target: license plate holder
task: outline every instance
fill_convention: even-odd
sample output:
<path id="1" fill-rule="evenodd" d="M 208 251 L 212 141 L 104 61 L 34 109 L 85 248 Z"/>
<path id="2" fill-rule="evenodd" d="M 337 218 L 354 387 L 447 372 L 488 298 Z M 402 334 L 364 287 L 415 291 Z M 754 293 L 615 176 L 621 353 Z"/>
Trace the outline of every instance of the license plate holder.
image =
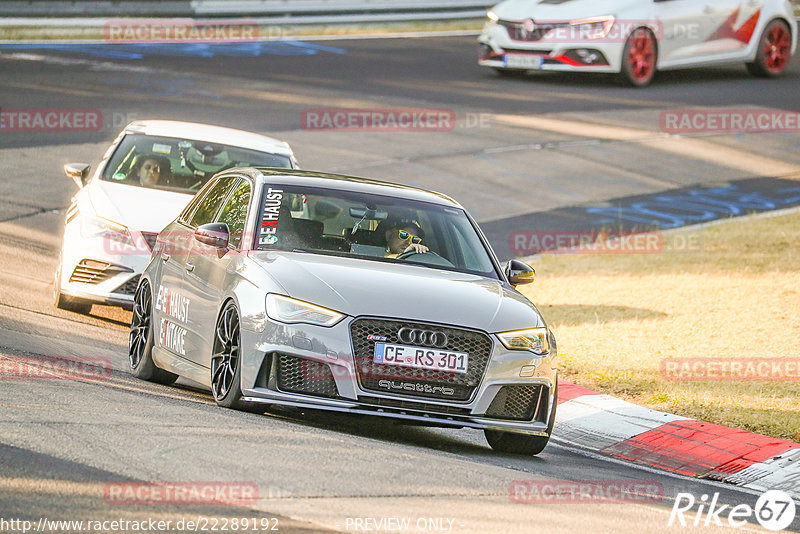
<path id="1" fill-rule="evenodd" d="M 534 54 L 516 54 L 506 53 L 503 57 L 504 65 L 506 68 L 527 69 L 541 69 L 543 65 L 543 56 Z"/>
<path id="2" fill-rule="evenodd" d="M 468 370 L 469 353 L 466 353 L 428 347 L 420 347 L 379 342 L 375 344 L 373 360 L 375 363 L 437 371 L 466 374 Z"/>

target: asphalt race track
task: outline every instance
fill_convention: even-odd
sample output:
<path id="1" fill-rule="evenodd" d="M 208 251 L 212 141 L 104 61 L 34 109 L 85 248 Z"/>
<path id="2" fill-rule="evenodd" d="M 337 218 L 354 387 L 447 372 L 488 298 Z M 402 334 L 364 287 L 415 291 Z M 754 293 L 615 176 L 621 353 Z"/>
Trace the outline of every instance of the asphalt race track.
<path id="1" fill-rule="evenodd" d="M 593 224 L 590 216 L 628 200 L 700 188 L 739 187 L 774 198 L 775 210 L 800 202 L 791 182 L 800 178 L 800 132 L 671 136 L 661 128 L 662 112 L 700 107 L 800 109 L 800 64 L 796 60 L 785 77 L 767 82 L 748 77 L 744 66 L 664 73 L 646 90 L 630 89 L 608 76 L 576 77 L 547 73 L 506 80 L 476 66 L 474 37 L 281 42 L 235 49 L 218 46 L 107 47 L 0 47 L 0 111 L 77 108 L 101 110 L 103 121 L 97 131 L 0 131 L 0 365 L 24 357 L 109 358 L 115 372 L 99 380 L 0 380 L 0 519 L 103 520 L 259 519 L 283 532 L 367 531 L 382 519 L 403 518 L 448 532 L 683 532 L 700 527 L 666 527 L 676 494 L 719 495 L 719 504 L 755 504 L 757 494 L 728 486 L 638 468 L 581 451 L 555 438 L 538 458 L 493 454 L 480 432 L 401 426 L 380 420 L 282 411 L 263 416 L 216 408 L 210 394 L 183 381 L 171 388 L 137 381 L 127 371 L 128 312 L 98 305 L 88 317 L 55 310 L 50 293 L 66 207 L 76 187 L 60 170 L 64 162 L 83 161 L 96 165 L 107 145 L 130 119 L 163 118 L 207 122 L 266 133 L 290 141 L 303 167 L 369 176 L 439 190 L 459 200 L 502 244 L 508 232 L 534 230 L 549 212 L 565 214 L 564 229 Z M 451 112 L 457 121 L 447 131 L 383 132 L 320 131 L 304 125 L 304 112 L 325 108 L 429 108 Z M 513 500 L 514 481 L 647 482 L 664 488 L 661 501 L 587 504 L 524 504 Z M 108 484 L 208 482 L 258 485 L 258 498 L 234 505 L 121 505 L 108 501 Z M 702 222 L 684 209 L 683 223 Z"/>

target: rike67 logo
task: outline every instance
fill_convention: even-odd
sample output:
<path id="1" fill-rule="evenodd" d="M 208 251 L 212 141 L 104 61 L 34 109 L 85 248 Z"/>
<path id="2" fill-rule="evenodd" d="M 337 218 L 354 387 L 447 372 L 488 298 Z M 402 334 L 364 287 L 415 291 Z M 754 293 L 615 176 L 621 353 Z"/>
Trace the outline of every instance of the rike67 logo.
<path id="1" fill-rule="evenodd" d="M 676 526 L 696 528 L 701 527 L 717 527 L 728 526 L 736 528 L 741 528 L 747 526 L 749 521 L 754 519 L 763 527 L 771 531 L 779 531 L 789 528 L 796 516 L 796 504 L 791 495 L 783 491 L 777 490 L 770 490 L 761 495 L 753 508 L 747 504 L 740 504 L 733 506 L 726 504 L 719 504 L 719 493 L 714 493 L 710 500 L 708 495 L 703 495 L 698 499 L 690 493 L 678 493 L 668 522 L 669 527 Z"/>

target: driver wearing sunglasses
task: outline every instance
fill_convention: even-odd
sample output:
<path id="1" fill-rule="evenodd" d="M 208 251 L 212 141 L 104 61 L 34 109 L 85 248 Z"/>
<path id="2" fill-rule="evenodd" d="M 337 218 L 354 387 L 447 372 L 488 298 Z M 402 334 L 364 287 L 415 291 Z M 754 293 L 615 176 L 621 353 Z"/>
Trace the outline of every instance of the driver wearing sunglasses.
<path id="1" fill-rule="evenodd" d="M 419 224 L 413 220 L 407 219 L 401 219 L 392 223 L 385 232 L 386 245 L 386 257 L 395 258 L 399 255 L 409 252 L 412 252 L 421 254 L 429 251 L 428 247 L 422 244 L 424 233 Z"/>

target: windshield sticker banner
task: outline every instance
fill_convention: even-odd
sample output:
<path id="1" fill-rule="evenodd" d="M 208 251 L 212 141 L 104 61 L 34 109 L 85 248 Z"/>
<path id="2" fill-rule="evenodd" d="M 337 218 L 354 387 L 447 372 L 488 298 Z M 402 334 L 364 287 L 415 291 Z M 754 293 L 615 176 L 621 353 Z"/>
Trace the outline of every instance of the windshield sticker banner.
<path id="1" fill-rule="evenodd" d="M 259 245 L 273 245 L 277 243 L 277 226 L 280 214 L 281 202 L 283 198 L 283 190 L 268 188 L 263 210 L 262 215 L 262 220 L 259 237 Z"/>

